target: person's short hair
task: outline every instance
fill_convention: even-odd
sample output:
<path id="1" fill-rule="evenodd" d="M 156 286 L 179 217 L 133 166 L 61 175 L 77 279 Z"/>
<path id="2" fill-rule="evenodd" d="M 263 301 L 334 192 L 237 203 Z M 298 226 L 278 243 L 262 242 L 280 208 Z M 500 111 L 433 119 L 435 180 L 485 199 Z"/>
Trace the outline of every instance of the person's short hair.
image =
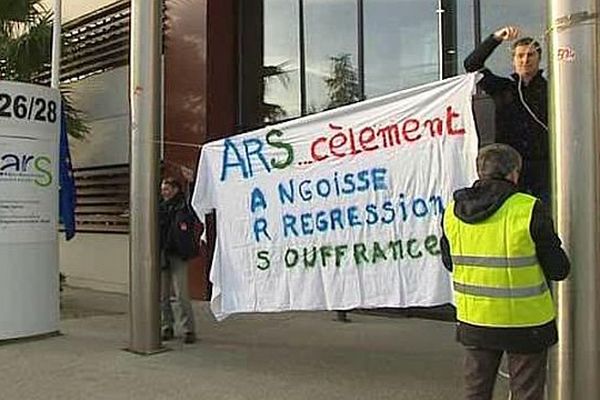
<path id="1" fill-rule="evenodd" d="M 522 159 L 517 150 L 506 144 L 495 143 L 486 146 L 480 149 L 477 158 L 477 172 L 480 179 L 504 179 L 512 172 L 516 170 L 520 172 L 522 164 Z"/>
<path id="2" fill-rule="evenodd" d="M 512 50 L 513 56 L 515 52 L 517 47 L 522 46 L 531 46 L 537 51 L 540 58 L 541 58 L 542 54 L 542 50 L 540 45 L 537 41 L 530 37 L 524 37 L 515 41 L 512 45 Z"/>
<path id="3" fill-rule="evenodd" d="M 165 177 L 161 182 L 161 184 L 165 184 L 170 186 L 180 191 L 182 190 L 182 186 L 180 182 L 174 178 L 172 177 Z"/>

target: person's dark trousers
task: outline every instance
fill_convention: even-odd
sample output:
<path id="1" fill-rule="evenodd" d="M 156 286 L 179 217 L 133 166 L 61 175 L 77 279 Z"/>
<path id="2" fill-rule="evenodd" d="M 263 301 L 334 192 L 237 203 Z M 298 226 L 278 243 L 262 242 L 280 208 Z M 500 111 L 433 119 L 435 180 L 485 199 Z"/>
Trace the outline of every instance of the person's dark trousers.
<path id="1" fill-rule="evenodd" d="M 507 353 L 508 371 L 510 376 L 509 383 L 511 394 L 511 400 L 543 400 L 546 374 L 547 350 L 537 353 Z M 503 354 L 502 350 L 495 350 L 467 347 L 465 358 L 465 400 L 491 400 L 496 379 L 498 368 Z"/>

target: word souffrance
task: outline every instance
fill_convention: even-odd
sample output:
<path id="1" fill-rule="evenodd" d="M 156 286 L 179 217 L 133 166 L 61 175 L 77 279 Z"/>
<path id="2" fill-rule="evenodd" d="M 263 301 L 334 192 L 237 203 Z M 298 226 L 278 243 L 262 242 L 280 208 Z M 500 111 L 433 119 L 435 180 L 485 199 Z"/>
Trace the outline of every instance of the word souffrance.
<path id="1" fill-rule="evenodd" d="M 236 312 L 321 309 L 343 309 L 357 307 L 432 305 L 451 301 L 450 281 L 441 266 L 439 242 L 441 217 L 452 191 L 473 181 L 477 141 L 471 110 L 471 95 L 474 85 L 474 75 L 464 76 L 298 119 L 203 145 L 192 203 L 199 215 L 217 209 L 217 246 L 211 272 L 214 287 L 212 307 L 217 317 Z"/>

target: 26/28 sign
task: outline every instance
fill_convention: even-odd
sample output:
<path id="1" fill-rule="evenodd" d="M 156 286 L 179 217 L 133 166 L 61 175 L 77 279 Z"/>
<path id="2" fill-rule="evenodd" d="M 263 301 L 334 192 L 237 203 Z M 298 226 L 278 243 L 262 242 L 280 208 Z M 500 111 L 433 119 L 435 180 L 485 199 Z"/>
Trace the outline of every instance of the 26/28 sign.
<path id="1" fill-rule="evenodd" d="M 57 104 L 54 100 L 50 100 L 40 97 L 29 97 L 19 94 L 12 96 L 6 93 L 0 93 L 0 118 L 13 118 L 31 120 L 35 121 L 52 123 L 56 122 L 58 114 Z"/>

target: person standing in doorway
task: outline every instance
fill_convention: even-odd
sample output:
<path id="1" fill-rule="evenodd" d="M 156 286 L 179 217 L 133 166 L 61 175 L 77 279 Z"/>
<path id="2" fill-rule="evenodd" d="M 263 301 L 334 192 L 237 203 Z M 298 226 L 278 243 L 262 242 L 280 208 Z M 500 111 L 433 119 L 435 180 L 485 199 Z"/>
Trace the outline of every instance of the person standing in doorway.
<path id="1" fill-rule="evenodd" d="M 180 183 L 172 178 L 165 178 L 161 183 L 160 191 L 162 200 L 159 205 L 160 249 L 161 271 L 161 338 L 166 341 L 173 339 L 175 319 L 171 301 L 172 297 L 179 306 L 180 314 L 179 321 L 183 335 L 183 342 L 193 344 L 196 340 L 193 312 L 190 299 L 188 280 L 188 259 L 194 256 L 197 251 L 194 247 L 194 236 L 191 232 L 194 221 L 193 213 L 190 209 Z"/>
<path id="2" fill-rule="evenodd" d="M 570 270 L 570 262 L 553 227 L 553 222 L 539 199 L 519 191 L 517 187 L 522 161 L 516 150 L 505 144 L 491 144 L 481 149 L 477 158 L 478 179 L 473 186 L 456 191 L 443 216 L 443 235 L 440 242 L 443 263 L 452 274 L 457 316 L 457 339 L 466 349 L 465 366 L 466 400 L 491 400 L 497 372 L 503 353 L 507 354 L 510 388 L 513 398 L 521 400 L 543 400 L 548 348 L 558 342 L 558 334 L 555 319 L 555 308 L 549 287 L 549 281 L 565 280 Z"/>

